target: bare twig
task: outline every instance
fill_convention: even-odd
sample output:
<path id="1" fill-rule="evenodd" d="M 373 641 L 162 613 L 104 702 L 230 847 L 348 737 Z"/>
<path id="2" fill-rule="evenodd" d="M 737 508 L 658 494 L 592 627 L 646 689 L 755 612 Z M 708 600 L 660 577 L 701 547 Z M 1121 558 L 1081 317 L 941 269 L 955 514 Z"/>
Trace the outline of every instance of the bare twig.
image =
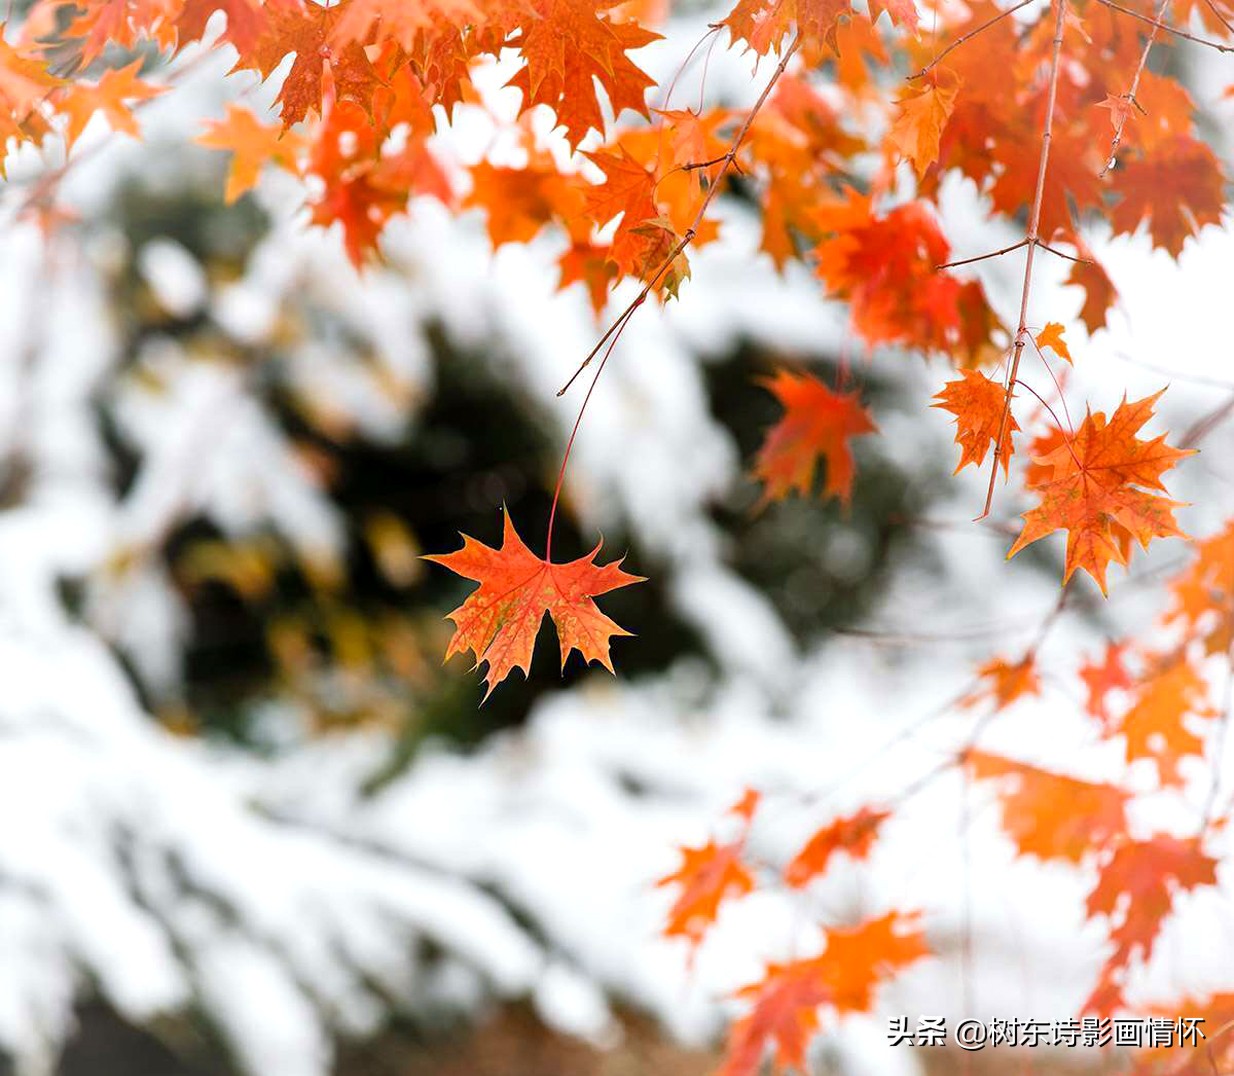
<path id="1" fill-rule="evenodd" d="M 1034 258 L 1038 243 L 1038 238 L 1053 127 L 1067 0 L 1057 0 L 1056 21 L 1051 60 L 1046 112 L 1035 192 L 1026 235 L 1027 248 L 1019 320 L 1014 340 L 1013 357 L 1007 384 L 1006 395 L 998 436 L 995 440 L 989 483 L 984 507 L 978 519 L 985 519 L 991 510 L 1000 459 L 1011 414 L 1011 407 L 1020 364 L 1028 332 L 1027 326 L 1028 310 L 1031 293 Z"/>
<path id="2" fill-rule="evenodd" d="M 1151 50 L 1156 40 L 1162 20 L 1170 0 L 1161 0 L 1154 14 L 1154 24 L 1142 51 L 1128 91 L 1122 97 L 1131 105 L 1140 108 L 1136 95 Z M 1122 140 L 1124 130 L 1129 114 L 1128 110 L 1123 110 L 1117 119 L 1113 136 L 1105 165 L 1099 174 L 1104 177 L 1115 165 L 1117 152 Z"/>
<path id="3" fill-rule="evenodd" d="M 1098 0 L 1102 5 L 1172 34 L 1178 37 L 1216 50 L 1223 53 L 1234 53 L 1234 45 L 1228 45 L 1196 36 L 1170 25 L 1125 7 L 1111 0 Z"/>
<path id="4" fill-rule="evenodd" d="M 768 82 L 748 113 L 742 125 L 734 136 L 728 151 L 716 163 L 723 162 L 709 185 L 698 211 L 690 226 L 659 265 L 635 298 L 610 326 L 565 384 L 557 392 L 558 397 L 564 395 L 636 309 L 645 301 L 664 274 L 693 241 L 707 211 L 720 189 L 725 178 L 755 119 L 802 43 L 799 33 L 789 45 Z"/>
<path id="5" fill-rule="evenodd" d="M 935 270 L 943 270 L 994 258 L 1010 253 L 1026 245 L 1030 240 L 1023 239 L 1013 245 L 981 255 L 940 264 L 935 266 Z"/>
<path id="6" fill-rule="evenodd" d="M 967 32 L 958 38 L 937 55 L 931 62 L 919 71 L 906 77 L 908 81 L 920 79 L 930 72 L 945 56 L 958 47 L 1004 18 L 1036 1 L 1034 0 L 1021 0 L 1021 2 L 989 19 L 977 27 Z"/>

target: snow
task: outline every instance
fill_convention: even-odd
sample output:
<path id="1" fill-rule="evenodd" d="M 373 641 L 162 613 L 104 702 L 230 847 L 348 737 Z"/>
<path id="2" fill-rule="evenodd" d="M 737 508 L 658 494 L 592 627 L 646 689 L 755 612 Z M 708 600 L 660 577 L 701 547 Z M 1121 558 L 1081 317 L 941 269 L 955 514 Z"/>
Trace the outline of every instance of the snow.
<path id="1" fill-rule="evenodd" d="M 529 998 L 546 1024 L 601 1045 L 615 1041 L 614 1004 L 634 1004 L 688 1042 L 712 1042 L 731 1008 L 718 1001 L 759 972 L 764 961 L 813 950 L 820 921 L 846 922 L 893 907 L 922 907 L 940 958 L 912 970 L 889 990 L 883 1012 L 959 1014 L 959 938 L 970 915 L 977 940 L 972 985 L 982 1016 L 1070 1014 L 1101 959 L 1101 932 L 1081 921 L 1085 878 L 1012 859 L 989 796 L 939 779 L 896 815 L 868 864 L 843 870 L 803 897 L 767 892 L 727 909 L 691 968 L 682 945 L 658 936 L 672 894 L 655 883 L 676 866 L 675 844 L 705 840 L 746 785 L 768 792 L 751 843 L 769 861 L 781 861 L 813 827 L 870 799 L 894 798 L 965 741 L 972 718 L 952 711 L 929 722 L 992 647 L 1027 644 L 1057 595 L 1053 582 L 1004 559 L 1007 536 L 968 526 L 933 536 L 940 575 L 904 573 L 871 621 L 953 640 L 893 660 L 856 637 L 801 651 L 771 605 L 733 570 L 708 506 L 738 477 L 743 460 L 706 405 L 705 365 L 736 337 L 791 355 L 846 347 L 846 315 L 800 266 L 779 277 L 758 254 L 756 222 L 730 208 L 720 243 L 696 253 L 680 302 L 636 317 L 607 367 L 576 447 L 569 488 L 589 527 L 626 523 L 665 565 L 675 609 L 701 632 L 720 674 L 684 664 L 637 683 L 594 677 L 539 704 L 527 725 L 462 756 L 432 744 L 376 795 L 363 792 L 390 745 L 374 731 L 301 741 L 292 714 L 269 714 L 284 735 L 268 758 L 171 736 L 147 713 L 118 657 L 126 658 L 154 700 L 174 699 L 181 684 L 187 618 L 165 573 L 139 555 L 195 514 L 234 537 L 274 530 L 306 560 L 327 564 L 345 549 L 345 529 L 320 485 L 252 391 L 252 372 L 220 355 L 190 355 L 170 340 L 150 340 L 134 361 L 142 376 L 122 376 L 103 278 L 120 236 L 49 254 L 31 228 L 11 225 L 0 253 L 0 449 L 30 466 L 29 489 L 0 515 L 0 815 L 0 1043 L 30 1076 L 52 1072 L 77 999 L 93 989 L 135 1023 L 197 1004 L 217 1026 L 248 1073 L 326 1076 L 336 1035 L 372 1031 L 390 1010 L 479 1009 L 496 998 Z M 385 239 L 390 267 L 357 277 L 333 236 L 307 229 L 287 177 L 267 176 L 257 194 L 273 223 L 237 279 L 216 285 L 182 245 L 156 238 L 136 253 L 141 276 L 168 313 L 206 316 L 240 345 L 272 341 L 288 308 L 332 317 L 371 349 L 371 365 L 322 337 L 288 345 L 285 381 L 302 405 L 378 442 L 402 438 L 434 390 L 428 326 L 438 320 L 457 344 L 491 352 L 494 367 L 532 392 L 565 439 L 583 393 L 555 396 L 598 334 L 581 294 L 556 292 L 553 241 L 490 252 L 480 219 L 424 204 Z M 1164 376 L 1121 359 L 1128 352 L 1183 373 L 1220 376 L 1232 236 L 1209 228 L 1175 267 L 1138 240 L 1092 240 L 1114 275 L 1129 314 L 1084 347 L 1074 389 L 1103 405 L 1159 387 Z M 71 171 L 66 194 L 83 215 L 97 215 L 125 176 L 139 172 L 171 188 L 195 175 L 202 158 L 167 152 L 200 117 L 218 111 L 221 59 L 148 108 L 148 144 L 113 139 Z M 1136 988 L 1165 996 L 1176 976 L 1228 987 L 1228 878 L 1217 892 L 1190 897 Z M 1068 719 L 1070 701 L 1050 694 L 1007 715 L 982 744 L 1018 757 L 1075 760 L 1076 771 L 1097 777 L 1119 772 Z M 883 425 L 885 444 L 905 462 L 952 458 L 947 417 L 925 409 L 946 373 L 898 355 L 878 356 L 931 418 Z M 850 1073 L 917 1073 L 911 1053 L 887 1049 L 879 1017 L 852 1019 L 826 1041 Z M 94 415 L 102 395 L 139 467 L 131 488 L 116 492 Z M 957 250 L 990 246 L 971 190 L 956 185 L 944 217 Z M 710 92 L 732 99 L 751 94 L 748 61 L 717 54 Z M 1043 269 L 1039 318 L 1064 319 L 1078 304 L 1057 267 Z M 967 522 L 984 493 L 980 476 L 957 476 L 946 518 Z M 1204 408 L 1212 390 L 1178 383 L 1166 399 L 1173 425 Z M 1047 657 L 1094 646 L 1089 626 L 1065 620 L 1047 642 Z M 977 268 L 1002 307 L 1014 302 L 1015 263 Z M 1131 591 L 1108 606 L 1111 623 L 1145 624 L 1145 598 Z M 685 25 L 647 61 L 663 75 L 700 26 Z M 82 611 L 70 616 L 59 596 L 62 579 L 87 583 Z M 452 138 L 475 147 L 491 129 L 467 112 Z M 1186 810 L 1163 802 L 1143 825 L 1185 824 Z M 1185 526 L 1200 534 L 1212 513 L 1194 509 Z"/>

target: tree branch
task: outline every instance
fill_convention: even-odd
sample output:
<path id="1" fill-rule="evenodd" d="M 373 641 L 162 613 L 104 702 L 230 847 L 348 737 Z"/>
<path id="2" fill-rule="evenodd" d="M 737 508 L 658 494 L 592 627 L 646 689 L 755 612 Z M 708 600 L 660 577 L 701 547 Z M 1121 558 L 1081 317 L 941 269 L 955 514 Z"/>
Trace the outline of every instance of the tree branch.
<path id="1" fill-rule="evenodd" d="M 1012 401 L 1027 334 L 1028 308 L 1031 294 L 1034 257 L 1038 244 L 1038 238 L 1054 119 L 1067 0 L 1057 0 L 1056 24 L 1052 50 L 1046 112 L 1035 192 L 1026 235 L 1027 249 L 1019 318 L 1013 346 L 1013 357 L 1007 384 L 1006 395 L 998 436 L 995 440 L 989 484 L 983 509 L 977 519 L 985 519 L 991 510 L 998 469 L 1011 412 Z"/>

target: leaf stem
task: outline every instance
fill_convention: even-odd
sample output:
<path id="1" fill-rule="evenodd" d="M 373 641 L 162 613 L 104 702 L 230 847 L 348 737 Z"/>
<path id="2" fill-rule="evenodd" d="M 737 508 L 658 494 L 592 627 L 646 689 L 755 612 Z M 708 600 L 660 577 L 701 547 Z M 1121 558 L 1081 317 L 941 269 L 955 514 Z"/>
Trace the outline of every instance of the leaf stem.
<path id="1" fill-rule="evenodd" d="M 912 81 L 922 78 L 932 70 L 945 56 L 958 47 L 1016 11 L 1022 9 L 1037 0 L 1021 0 L 1021 2 L 991 18 L 975 28 L 962 35 L 944 49 L 928 64 L 919 71 L 906 77 L 906 81 Z"/>
<path id="2" fill-rule="evenodd" d="M 1020 364 L 1028 332 L 1027 325 L 1035 253 L 1039 242 L 1039 231 L 1054 119 L 1067 0 L 1057 0 L 1055 28 L 1051 58 L 1046 112 L 1036 185 L 1025 241 L 1027 247 L 1019 319 L 1014 341 L 1012 362 L 1008 378 L 1006 396 L 998 436 L 995 441 L 989 482 L 984 507 L 977 519 L 984 519 L 990 514 L 1004 440 L 1011 415 L 1011 408 Z"/>

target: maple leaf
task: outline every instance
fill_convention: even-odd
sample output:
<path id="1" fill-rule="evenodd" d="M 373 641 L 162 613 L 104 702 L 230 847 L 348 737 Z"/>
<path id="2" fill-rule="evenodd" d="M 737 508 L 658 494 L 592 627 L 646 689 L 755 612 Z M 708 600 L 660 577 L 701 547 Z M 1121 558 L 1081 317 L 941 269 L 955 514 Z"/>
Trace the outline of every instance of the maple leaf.
<path id="1" fill-rule="evenodd" d="M 1008 553 L 1008 559 L 1033 542 L 1061 528 L 1068 531 L 1064 583 L 1081 567 L 1097 582 L 1104 595 L 1107 591 L 1105 575 L 1109 563 L 1127 564 L 1127 552 L 1120 528 L 1146 548 L 1153 537 L 1184 536 L 1174 521 L 1173 509 L 1181 505 L 1153 491 L 1164 491 L 1160 476 L 1194 451 L 1174 449 L 1166 444 L 1164 434 L 1148 442 L 1135 436 L 1152 415 L 1161 392 L 1129 404 L 1125 397 L 1108 421 L 1102 412 L 1089 412 L 1075 437 L 1038 462 L 1053 469 L 1051 476 L 1036 486 L 1042 503 L 1025 513 L 1023 530 Z"/>
<path id="2" fill-rule="evenodd" d="M 150 38 L 162 49 L 174 49 L 177 39 L 175 21 L 178 5 L 176 0 L 75 0 L 76 16 L 62 32 L 66 38 L 84 38 L 81 48 L 81 61 L 83 66 L 89 65 L 102 54 L 108 44 L 132 49 L 142 38 Z"/>
<path id="3" fill-rule="evenodd" d="M 978 670 L 978 686 L 959 702 L 964 708 L 971 708 L 986 700 L 992 700 L 996 710 L 1004 709 L 1022 697 L 1039 695 L 1041 686 L 1034 657 L 1031 653 L 1015 663 L 1002 658 L 994 658 L 984 663 Z"/>
<path id="4" fill-rule="evenodd" d="M 1069 364 L 1074 365 L 1067 345 L 1063 337 L 1064 327 L 1058 322 L 1049 322 L 1035 338 L 1035 342 L 1038 349 L 1050 348 L 1061 358 Z"/>
<path id="5" fill-rule="evenodd" d="M 872 848 L 882 823 L 890 816 L 890 812 L 863 807 L 856 814 L 838 819 L 817 831 L 786 866 L 784 872 L 785 882 L 798 889 L 825 872 L 827 866 L 835 852 L 843 851 L 855 859 L 865 859 Z"/>
<path id="6" fill-rule="evenodd" d="M 754 474 L 764 485 L 763 502 L 784 497 L 794 490 L 804 496 L 811 492 L 819 459 L 826 461 L 825 496 L 836 496 L 846 505 L 850 500 L 855 464 L 847 441 L 854 436 L 875 432 L 877 428 L 855 393 L 836 393 L 812 375 L 794 373 L 782 369 L 772 378 L 761 379 L 760 383 L 776 396 L 785 409 L 785 414 L 768 433 L 756 457 Z"/>
<path id="7" fill-rule="evenodd" d="M 1112 173 L 1112 186 L 1120 198 L 1113 208 L 1110 218 L 1116 233 L 1132 234 L 1146 220 L 1153 246 L 1163 248 L 1176 258 L 1181 253 L 1185 240 L 1206 224 L 1219 223 L 1225 202 L 1225 180 L 1216 157 L 1208 146 L 1193 137 L 1183 135 L 1155 148 L 1155 153 L 1134 158 Z"/>
<path id="8" fill-rule="evenodd" d="M 483 160 L 472 168 L 473 189 L 464 205 L 482 207 L 487 211 L 488 229 L 494 249 L 511 242 L 522 243 L 534 238 L 548 221 L 558 218 L 567 222 L 581 219 L 584 199 L 577 183 L 559 173 L 548 155 L 536 155 L 525 168 L 497 167 Z"/>
<path id="9" fill-rule="evenodd" d="M 753 818 L 761 799 L 760 792 L 749 787 L 727 813 L 741 820 L 745 827 L 739 839 L 720 845 L 714 839 L 699 847 L 678 847 L 682 862 L 676 871 L 659 879 L 656 886 L 681 885 L 681 890 L 669 912 L 663 934 L 668 937 L 681 936 L 689 940 L 692 950 L 700 944 L 708 929 L 715 923 L 722 901 L 747 895 L 755 886 L 755 878 L 741 858 Z"/>
<path id="10" fill-rule="evenodd" d="M 540 103 L 552 108 L 573 150 L 590 130 L 604 131 L 604 119 L 595 88 L 596 82 L 604 89 L 615 116 L 627 108 L 649 118 L 644 94 L 654 81 L 625 54 L 661 38 L 633 22 L 615 22 L 598 13 L 596 0 L 533 0 L 533 15 L 525 20 L 518 35 L 507 43 L 521 52 L 525 65 L 506 83 L 523 91 L 523 112 Z"/>
<path id="11" fill-rule="evenodd" d="M 274 163 L 295 174 L 299 174 L 298 154 L 303 150 L 304 142 L 298 135 L 279 126 L 262 124 L 250 109 L 228 102 L 224 121 L 207 121 L 205 132 L 195 140 L 202 146 L 232 152 L 224 199 L 229 204 L 234 203 L 240 196 L 255 186 L 263 166 L 268 163 Z"/>
<path id="12" fill-rule="evenodd" d="M 1079 669 L 1079 676 L 1085 685 L 1087 693 L 1085 707 L 1088 714 L 1097 719 L 1108 731 L 1111 720 L 1108 708 L 1108 696 L 1111 690 L 1127 690 L 1134 684 L 1122 660 L 1127 644 L 1110 642 L 1107 646 L 1101 663 L 1088 662 Z"/>
<path id="13" fill-rule="evenodd" d="M 664 932 L 666 936 L 680 936 L 686 938 L 696 947 L 717 918 L 721 903 L 727 899 L 741 897 L 753 891 L 755 884 L 754 876 L 742 860 L 744 840 L 719 845 L 713 838 L 701 847 L 679 847 L 682 862 L 676 871 L 659 879 L 656 886 L 681 885 L 681 890 L 669 912 Z"/>
<path id="14" fill-rule="evenodd" d="M 1160 834 L 1147 840 L 1128 840 L 1121 843 L 1101 869 L 1098 881 L 1086 900 L 1086 910 L 1089 917 L 1104 915 L 1113 925 L 1110 936 L 1115 948 L 1102 970 L 1097 987 L 1084 1009 L 1102 1009 L 1100 1001 L 1120 994 L 1112 976 L 1138 954 L 1142 961 L 1148 961 L 1165 918 L 1170 914 L 1175 893 L 1216 883 L 1215 860 L 1203 852 L 1199 838 L 1181 838 Z"/>
<path id="15" fill-rule="evenodd" d="M 11 46 L 0 35 L 0 178 L 4 178 L 4 160 L 6 144 L 11 137 L 23 141 L 27 138 L 26 121 L 51 90 L 61 85 L 61 80 L 51 75 L 42 61 Z"/>
<path id="16" fill-rule="evenodd" d="M 654 196 L 656 188 L 654 173 L 622 146 L 617 153 L 600 151 L 586 154 L 605 174 L 605 183 L 590 186 L 585 190 L 587 216 L 601 227 L 620 215 L 621 219 L 611 241 L 609 255 L 620 275 L 641 275 L 658 267 L 652 253 L 655 240 L 640 229 L 647 223 L 660 217 Z"/>
<path id="17" fill-rule="evenodd" d="M 1128 762 L 1149 758 L 1155 762 L 1162 782 L 1169 785 L 1180 783 L 1179 765 L 1183 757 L 1202 755 L 1204 743 L 1202 737 L 1187 727 L 1187 718 L 1212 718 L 1217 712 L 1206 704 L 1207 686 L 1204 678 L 1181 653 L 1176 653 L 1156 665 L 1137 685 L 1135 701 L 1119 722 L 1119 731 L 1126 736 L 1126 755 Z"/>
<path id="18" fill-rule="evenodd" d="M 937 402 L 931 406 L 951 412 L 955 417 L 956 430 L 954 440 L 962 449 L 961 458 L 953 473 L 957 473 L 970 463 L 978 467 L 982 465 L 988 451 L 1002 433 L 1001 449 L 997 454 L 1006 476 L 1013 451 L 1012 435 L 1020 429 L 1014 415 L 1007 413 L 1007 427 L 1003 428 L 1007 391 L 1003 384 L 976 370 L 961 370 L 961 378 L 946 383 L 944 387 L 934 398 Z"/>
<path id="19" fill-rule="evenodd" d="M 718 24 L 728 28 L 733 39 L 744 41 L 751 50 L 762 57 L 779 48 L 786 36 L 795 28 L 809 51 L 816 53 L 825 46 L 836 54 L 836 32 L 840 19 L 850 8 L 849 0 L 739 0 L 730 14 Z M 896 12 L 904 9 L 897 4 Z"/>
<path id="20" fill-rule="evenodd" d="M 97 111 L 104 116 L 113 131 L 121 132 L 136 138 L 140 137 L 140 128 L 127 102 L 149 100 L 166 92 L 167 88 L 151 85 L 136 76 L 143 62 L 139 59 L 124 67 L 105 71 L 97 83 L 77 82 L 68 87 L 57 106 L 58 110 L 68 116 L 65 139 L 70 149 Z"/>
<path id="21" fill-rule="evenodd" d="M 536 635 L 546 612 L 552 619 L 558 631 L 563 669 L 570 652 L 576 648 L 587 662 L 597 661 L 610 671 L 609 638 L 631 634 L 600 612 L 592 598 L 644 579 L 621 570 L 619 561 L 600 566 L 593 562 L 601 547 L 598 543 L 590 554 L 565 564 L 552 563 L 533 554 L 521 540 L 508 513 L 505 518 L 502 548 L 495 549 L 465 535 L 463 549 L 450 554 L 425 557 L 480 585 L 461 606 L 448 615 L 457 625 L 445 657 L 471 650 L 478 665 L 486 663 L 487 696 L 516 666 L 528 675 Z"/>
<path id="22" fill-rule="evenodd" d="M 311 112 L 321 115 L 325 90 L 328 85 L 337 99 L 354 101 L 371 114 L 373 96 L 379 84 L 377 74 L 364 49 L 354 42 L 337 47 L 330 43 L 335 27 L 346 14 L 351 0 L 345 0 L 328 7 L 311 0 L 302 3 L 269 7 L 269 20 L 250 52 L 242 54 L 236 68 L 256 68 L 264 79 L 269 77 L 290 52 L 296 56 L 275 101 L 281 104 L 281 119 L 286 127 L 302 121 Z"/>
<path id="23" fill-rule="evenodd" d="M 334 28 L 333 39 L 337 44 L 368 44 L 375 29 L 379 29 L 382 37 L 395 42 L 408 53 L 416 48 L 418 36 L 430 30 L 440 34 L 445 26 L 460 31 L 468 24 L 482 21 L 484 15 L 475 0 L 417 0 L 413 3 L 406 0 L 354 0 Z"/>
<path id="24" fill-rule="evenodd" d="M 1130 793 L 1113 785 L 1091 782 L 1041 769 L 1030 764 L 970 749 L 964 757 L 977 779 L 999 781 L 1004 787 L 1000 795 L 1003 826 L 1021 854 L 1044 860 L 1059 859 L 1079 864 L 1086 855 L 1103 848 L 1126 830 L 1126 806 Z"/>
<path id="25" fill-rule="evenodd" d="M 888 138 L 903 156 L 911 160 L 919 178 L 938 159 L 940 138 L 953 109 L 960 84 L 958 76 L 948 68 L 940 67 L 932 70 L 929 81 L 921 88 L 908 91 L 897 103 L 899 113 L 893 123 Z"/>
<path id="26" fill-rule="evenodd" d="M 618 275 L 617 267 L 609 260 L 607 247 L 587 242 L 575 242 L 559 259 L 562 289 L 576 282 L 584 283 L 593 312 L 598 315 L 605 309 L 609 290 Z"/>
<path id="27" fill-rule="evenodd" d="M 826 931 L 826 947 L 820 956 L 767 965 L 763 978 L 740 989 L 735 997 L 751 1002 L 751 1009 L 730 1028 L 725 1063 L 718 1076 L 755 1076 L 767 1047 L 774 1047 L 776 1066 L 805 1069 L 807 1047 L 820 1022 L 819 1008 L 826 1005 L 838 1014 L 870 1010 L 876 985 L 907 966 L 930 954 L 916 916 L 893 912 L 848 929 L 833 929 Z"/>
<path id="28" fill-rule="evenodd" d="M 1077 256 L 1084 260 L 1075 262 L 1066 280 L 1066 284 L 1080 286 L 1085 292 L 1085 300 L 1080 312 L 1080 317 L 1090 335 L 1106 325 L 1109 311 L 1117 298 L 1117 292 L 1109 275 L 1088 247 L 1077 236 L 1070 239 L 1076 247 Z"/>
<path id="29" fill-rule="evenodd" d="M 226 16 L 226 27 L 220 38 L 233 45 L 241 56 L 250 52 L 257 44 L 266 29 L 269 10 L 279 5 L 264 6 L 256 0 L 184 0 L 175 21 L 175 26 L 180 43 L 200 40 L 203 36 L 210 17 L 217 11 L 222 10 Z"/>
<path id="30" fill-rule="evenodd" d="M 834 296 L 850 301 L 853 326 L 869 344 L 902 343 L 926 350 L 957 354 L 960 365 L 973 365 L 989 356 L 990 335 L 998 326 L 979 281 L 962 281 L 937 267 L 947 261 L 950 248 L 932 212 L 922 200 L 906 203 L 881 216 L 874 214 L 871 197 L 850 190 L 844 200 L 826 199 L 810 213 L 813 224 L 819 233 L 830 234 L 815 247 L 816 271 Z"/>
<path id="31" fill-rule="evenodd" d="M 1221 531 L 1195 543 L 1195 559 L 1171 584 L 1173 605 L 1166 619 L 1167 623 L 1182 622 L 1190 632 L 1203 639 L 1205 651 L 1210 655 L 1229 652 L 1234 631 L 1234 520 L 1230 520 Z"/>

